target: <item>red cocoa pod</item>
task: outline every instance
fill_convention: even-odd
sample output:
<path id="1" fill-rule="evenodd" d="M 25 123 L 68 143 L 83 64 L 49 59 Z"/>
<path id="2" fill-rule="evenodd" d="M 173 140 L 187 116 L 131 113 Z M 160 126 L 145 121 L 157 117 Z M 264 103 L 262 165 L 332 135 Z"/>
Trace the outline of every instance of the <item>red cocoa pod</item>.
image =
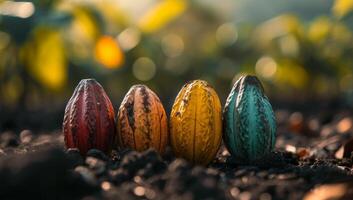
<path id="1" fill-rule="evenodd" d="M 78 148 L 83 156 L 85 155 L 89 149 L 93 148 L 101 150 L 106 153 L 110 152 L 115 138 L 115 134 L 114 109 L 110 100 L 101 85 L 93 79 L 85 79 L 80 81 L 68 103 L 65 110 L 63 125 L 63 130 L 65 142 L 67 148 Z"/>

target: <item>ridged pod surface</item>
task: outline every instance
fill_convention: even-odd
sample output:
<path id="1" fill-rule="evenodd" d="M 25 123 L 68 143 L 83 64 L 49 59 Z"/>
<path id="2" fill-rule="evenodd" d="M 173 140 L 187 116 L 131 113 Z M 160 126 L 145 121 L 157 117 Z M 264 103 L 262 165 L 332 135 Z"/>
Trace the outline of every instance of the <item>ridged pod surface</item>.
<path id="1" fill-rule="evenodd" d="M 94 148 L 104 151 L 105 153 L 109 153 L 112 147 L 115 135 L 114 109 L 110 100 L 101 85 L 93 79 L 85 79 L 80 81 L 68 103 L 65 110 L 63 125 L 63 130 L 65 142 L 67 148 L 78 148 L 83 156 L 85 155 L 89 149 Z"/>
<path id="2" fill-rule="evenodd" d="M 149 148 L 153 148 L 160 153 L 164 153 L 168 140 L 168 132 L 167 117 L 163 106 L 157 95 L 145 85 L 134 85 L 127 93 L 119 109 L 117 120 L 118 140 L 120 147 L 134 149 L 138 151 L 143 151 Z"/>
<path id="3" fill-rule="evenodd" d="M 273 150 L 275 144 L 276 124 L 274 113 L 267 97 L 265 96 L 263 87 L 257 77 L 247 75 L 241 77 L 234 85 L 227 99 L 223 113 L 223 119 L 224 141 L 227 148 L 233 156 L 242 160 L 246 160 L 251 161 L 259 159 Z"/>
<path id="4" fill-rule="evenodd" d="M 219 148 L 222 138 L 221 104 L 217 94 L 211 86 L 206 81 L 196 80 L 185 84 L 176 98 L 172 108 L 170 120 L 171 132 L 171 144 L 174 152 L 178 157 L 182 157 L 195 164 L 207 165 L 208 163 L 212 161 Z"/>

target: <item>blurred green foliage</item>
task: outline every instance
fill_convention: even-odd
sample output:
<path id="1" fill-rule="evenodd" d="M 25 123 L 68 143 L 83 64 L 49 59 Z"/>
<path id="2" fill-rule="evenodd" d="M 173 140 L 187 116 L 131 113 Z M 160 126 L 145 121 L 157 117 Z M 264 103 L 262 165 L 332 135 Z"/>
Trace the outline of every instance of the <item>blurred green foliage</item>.
<path id="1" fill-rule="evenodd" d="M 307 9 L 300 8 L 295 11 L 273 11 L 276 5 L 269 3 L 255 7 L 256 1 L 237 1 L 223 0 L 217 4 L 211 1 L 161 0 L 140 1 L 136 0 L 120 0 L 116 1 L 102 0 L 55 0 L 35 0 L 30 2 L 8 1 L 0 1 L 0 110 L 21 110 L 62 109 L 78 81 L 83 78 L 94 77 L 102 84 L 117 107 L 130 86 L 137 83 L 147 84 L 157 92 L 168 110 L 181 86 L 187 81 L 193 79 L 205 79 L 215 87 L 223 102 L 229 91 L 233 81 L 242 73 L 256 74 L 264 83 L 267 91 L 273 99 L 289 102 L 312 99 L 329 99 L 351 94 L 353 90 L 353 39 L 350 14 L 353 7 L 352 0 L 321 1 L 321 8 L 331 8 L 315 15 L 314 3 L 306 2 Z M 266 9 L 271 10 L 272 15 L 265 19 L 258 17 Z M 284 0 L 278 5 L 297 5 L 297 1 Z M 232 13 L 246 13 L 242 19 Z M 304 18 L 305 13 L 315 16 L 311 19 Z M 255 15 L 254 20 L 245 17 Z"/>

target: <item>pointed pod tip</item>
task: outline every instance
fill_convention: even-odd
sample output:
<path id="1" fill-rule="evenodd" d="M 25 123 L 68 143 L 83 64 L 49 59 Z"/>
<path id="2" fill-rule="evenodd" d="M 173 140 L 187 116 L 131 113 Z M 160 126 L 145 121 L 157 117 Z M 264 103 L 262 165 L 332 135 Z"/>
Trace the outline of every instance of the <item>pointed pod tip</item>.
<path id="1" fill-rule="evenodd" d="M 147 91 L 149 93 L 154 93 L 149 87 L 143 84 L 137 84 L 133 85 L 130 89 L 130 91 L 134 92 L 141 91 Z"/>
<path id="2" fill-rule="evenodd" d="M 242 76 L 241 76 L 239 80 L 242 80 L 242 83 L 248 85 L 252 85 L 259 88 L 263 91 L 264 91 L 264 89 L 261 82 L 260 81 L 256 76 L 252 75 L 244 75 Z"/>
<path id="3" fill-rule="evenodd" d="M 88 79 L 82 79 L 79 83 L 78 85 L 82 85 L 91 84 L 100 85 L 95 79 L 91 78 L 86 78 Z"/>
<path id="4" fill-rule="evenodd" d="M 185 85 L 191 84 L 192 83 L 205 83 L 203 84 L 208 83 L 204 80 L 198 79 L 194 79 L 196 80 L 191 80 L 187 81 Z"/>
<path id="5" fill-rule="evenodd" d="M 147 88 L 149 87 L 143 84 L 136 84 L 131 87 L 132 88 Z"/>
<path id="6" fill-rule="evenodd" d="M 191 80 L 186 83 L 183 87 L 185 87 L 191 84 L 196 85 L 201 85 L 205 87 L 208 87 L 213 88 L 207 81 L 199 79 L 195 79 L 197 80 Z"/>
<path id="7" fill-rule="evenodd" d="M 81 82 L 97 82 L 95 79 L 91 78 L 85 78 L 87 79 L 82 79 Z"/>

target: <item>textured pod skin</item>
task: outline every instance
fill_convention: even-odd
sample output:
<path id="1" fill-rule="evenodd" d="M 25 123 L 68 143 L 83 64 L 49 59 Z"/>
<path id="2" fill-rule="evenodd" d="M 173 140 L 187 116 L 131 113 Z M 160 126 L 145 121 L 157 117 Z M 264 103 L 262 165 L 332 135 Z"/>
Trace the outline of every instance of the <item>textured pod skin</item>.
<path id="1" fill-rule="evenodd" d="M 127 93 L 119 109 L 117 120 L 118 140 L 120 147 L 134 149 L 138 151 L 143 151 L 149 148 L 153 148 L 160 153 L 164 153 L 168 140 L 168 132 L 167 117 L 164 108 L 157 95 L 145 85 L 134 85 Z"/>
<path id="2" fill-rule="evenodd" d="M 197 164 L 206 165 L 214 159 L 214 157 L 218 150 L 222 139 L 221 105 L 218 96 L 214 90 L 207 82 L 200 80 L 196 80 L 185 84 L 177 96 L 172 109 L 170 118 L 171 134 L 171 145 L 176 156 L 184 158 L 190 162 Z"/>
<path id="3" fill-rule="evenodd" d="M 83 156 L 85 155 L 89 149 L 94 148 L 104 151 L 105 153 L 109 153 L 112 147 L 115 135 L 114 109 L 110 100 L 101 85 L 93 79 L 85 79 L 80 81 L 66 107 L 63 124 L 63 130 L 65 142 L 67 148 L 78 148 Z"/>
<path id="4" fill-rule="evenodd" d="M 265 96 L 263 87 L 257 77 L 247 75 L 241 77 L 234 85 L 228 97 L 223 113 L 223 119 L 224 141 L 227 148 L 233 156 L 242 160 L 246 160 L 251 161 L 260 159 L 265 155 L 269 153 L 273 150 L 275 143 L 276 123 L 274 113 L 267 97 Z"/>

